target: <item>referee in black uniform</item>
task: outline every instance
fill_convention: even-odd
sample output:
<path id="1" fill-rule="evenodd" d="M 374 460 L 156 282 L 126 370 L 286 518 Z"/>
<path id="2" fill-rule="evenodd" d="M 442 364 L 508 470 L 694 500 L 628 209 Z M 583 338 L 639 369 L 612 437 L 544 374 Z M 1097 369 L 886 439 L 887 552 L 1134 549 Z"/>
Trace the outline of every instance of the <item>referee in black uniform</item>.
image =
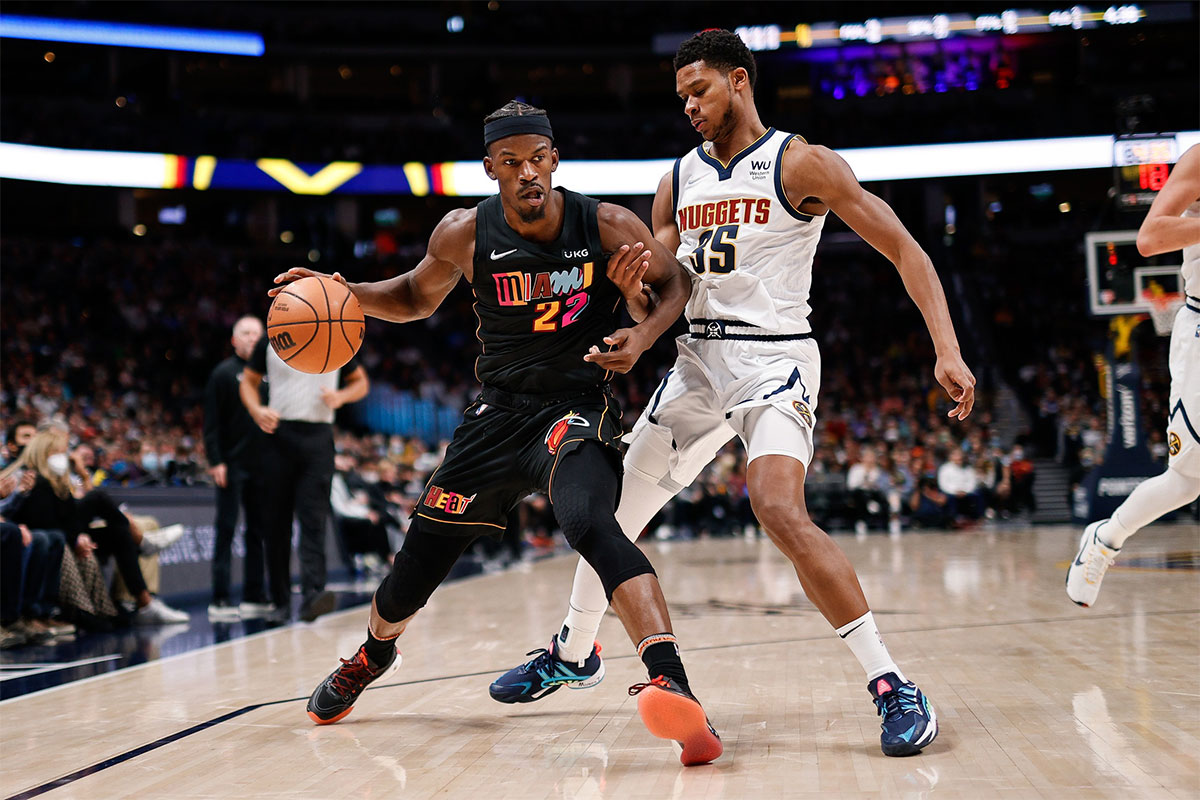
<path id="1" fill-rule="evenodd" d="M 450 211 L 433 232 L 426 257 L 410 272 L 382 282 L 350 285 L 366 314 L 398 323 L 430 316 L 461 278 L 467 278 L 475 295 L 482 351 L 475 368 L 483 387 L 476 401 L 466 410 L 442 463 L 429 480 L 392 569 L 374 595 L 365 644 L 314 690 L 306 711 L 318 725 L 335 722 L 349 713 L 363 689 L 399 663 L 395 641 L 469 545 L 482 534 L 501 535 L 510 510 L 529 492 L 546 489 L 565 537 L 595 569 L 652 679 L 635 687 L 643 720 L 655 735 L 702 745 L 698 763 L 719 756 L 721 745 L 689 688 L 658 580 L 646 556 L 622 532 L 614 515 L 620 487 L 620 410 L 607 385 L 614 371 L 626 372 L 682 312 L 690 285 L 678 262 L 631 211 L 550 185 L 559 160 L 546 112 L 513 101 L 484 120 L 485 172 L 499 183 L 499 193 L 473 208 Z M 613 282 L 630 267 L 643 273 L 661 301 L 639 325 L 618 330 L 618 308 L 627 284 L 642 288 L 640 280 Z M 275 281 L 295 280 L 312 273 L 295 268 Z M 644 241 L 654 258 L 638 255 Z"/>
<path id="2" fill-rule="evenodd" d="M 266 434 L 260 465 L 262 478 L 271 597 L 282 619 L 290 618 L 292 522 L 294 514 L 300 528 L 299 553 L 302 600 L 298 616 L 308 622 L 334 609 L 334 596 L 326 590 L 326 528 L 330 512 L 332 478 L 334 471 L 334 442 L 333 423 L 336 410 L 345 404 L 363 399 L 370 389 L 366 370 L 354 359 L 339 370 L 323 374 L 306 374 L 289 367 L 277 356 L 264 335 L 257 343 L 241 382 L 241 399 L 254 421 Z M 259 391 L 266 377 L 268 404 L 262 404 Z"/>
<path id="3" fill-rule="evenodd" d="M 268 613 L 269 607 L 264 585 L 264 544 L 261 496 L 257 460 L 262 438 L 240 398 L 239 386 L 245 367 L 264 331 L 262 322 L 254 316 L 244 316 L 235 323 L 231 339 L 235 354 L 220 363 L 212 372 L 205 390 L 203 438 L 210 474 L 217 488 L 216 535 L 212 572 L 212 597 L 207 613 L 214 621 L 230 621 L 242 616 L 249 617 Z M 230 603 L 232 545 L 241 506 L 245 522 L 242 603 L 240 609 Z"/>

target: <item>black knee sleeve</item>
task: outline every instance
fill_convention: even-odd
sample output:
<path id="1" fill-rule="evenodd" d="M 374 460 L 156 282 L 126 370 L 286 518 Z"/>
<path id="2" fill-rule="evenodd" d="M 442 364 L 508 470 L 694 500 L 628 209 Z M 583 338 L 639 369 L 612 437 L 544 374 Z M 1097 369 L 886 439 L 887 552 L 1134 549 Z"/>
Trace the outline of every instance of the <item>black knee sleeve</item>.
<path id="1" fill-rule="evenodd" d="M 374 596 L 376 609 L 386 622 L 397 623 L 413 615 L 424 606 L 434 591 L 445 578 L 459 557 L 474 540 L 472 536 L 445 536 L 422 531 L 418 520 L 414 518 L 406 535 L 403 547 L 395 556 L 391 570 L 381 583 Z"/>
<path id="2" fill-rule="evenodd" d="M 562 459 L 552 490 L 553 508 L 560 527 L 569 543 L 598 574 L 610 602 L 614 590 L 623 582 L 642 574 L 655 574 L 650 562 L 641 550 L 625 536 L 615 518 L 615 501 L 618 489 L 619 476 L 599 444 L 586 443 Z"/>
<path id="3" fill-rule="evenodd" d="M 600 577 L 607 598 L 611 603 L 613 592 L 623 583 L 642 574 L 656 574 L 648 559 L 638 546 L 627 539 L 614 521 L 611 530 L 596 525 L 582 537 L 574 547 Z"/>

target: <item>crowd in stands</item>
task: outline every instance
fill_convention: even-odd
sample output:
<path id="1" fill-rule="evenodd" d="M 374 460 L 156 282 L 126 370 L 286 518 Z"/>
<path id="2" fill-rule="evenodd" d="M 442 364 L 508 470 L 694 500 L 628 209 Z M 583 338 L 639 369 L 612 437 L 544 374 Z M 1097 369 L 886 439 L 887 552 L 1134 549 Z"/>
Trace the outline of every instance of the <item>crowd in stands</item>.
<path id="1" fill-rule="evenodd" d="M 946 420 L 949 400 L 933 378 L 934 353 L 920 317 L 890 266 L 880 259 L 841 254 L 814 269 L 812 322 L 822 348 L 823 370 L 807 501 L 815 519 L 831 529 L 898 531 L 920 528 L 969 527 L 986 520 L 1026 519 L 1035 507 L 1033 456 L 1057 457 L 1077 480 L 1103 456 L 1106 434 L 1099 383 L 1081 315 L 1072 328 L 1051 314 L 1054 325 L 1013 325 L 1005 310 L 1016 299 L 1002 283 L 991 289 L 992 329 L 1013 340 L 995 360 L 1024 401 L 1031 424 L 1015 439 L 1002 436 L 992 417 L 992 384 L 983 382 L 975 413 L 963 424 Z M 229 328 L 242 313 L 266 312 L 265 288 L 290 258 L 275 251 L 197 241 L 49 242 L 9 237 L 0 246 L 7 273 L 0 303 L 0 404 L 5 420 L 59 421 L 78 497 L 113 487 L 196 485 L 208 482 L 201 439 L 203 382 L 214 365 L 227 354 Z M 414 502 L 446 444 L 366 430 L 355 414 L 339 418 L 337 475 L 331 500 L 338 540 L 347 565 L 358 574 L 381 571 L 400 544 Z M 477 389 L 470 365 L 477 349 L 470 292 L 460 286 L 430 320 L 401 326 L 372 321 L 361 357 L 376 384 L 391 384 L 451 408 L 464 408 Z M 744 452 L 733 443 L 649 525 L 659 536 L 740 535 L 757 529 L 745 489 Z M 485 557 L 504 561 L 553 548 L 554 517 L 544 497 L 533 497 L 523 505 L 502 542 L 484 541 Z M 46 598 L 37 598 L 38 560 L 57 546 L 25 533 L 14 516 L 3 546 L 30 552 L 21 632 L 27 642 L 44 638 Z M 631 426 L 674 356 L 674 345 L 666 336 L 616 386 Z M 105 507 L 115 539 L 108 547 L 138 606 L 156 603 L 130 565 L 144 533 Z M 416 239 L 389 252 L 337 267 L 357 278 L 378 279 L 410 267 L 422 250 Z M 1145 388 L 1147 425 L 1153 439 L 1159 377 L 1150 358 Z M 78 561 L 86 532 L 58 543 Z M 875 286 L 870 302 L 863 302 L 863 286 Z M 7 495 L 29 487 L 4 486 Z"/>

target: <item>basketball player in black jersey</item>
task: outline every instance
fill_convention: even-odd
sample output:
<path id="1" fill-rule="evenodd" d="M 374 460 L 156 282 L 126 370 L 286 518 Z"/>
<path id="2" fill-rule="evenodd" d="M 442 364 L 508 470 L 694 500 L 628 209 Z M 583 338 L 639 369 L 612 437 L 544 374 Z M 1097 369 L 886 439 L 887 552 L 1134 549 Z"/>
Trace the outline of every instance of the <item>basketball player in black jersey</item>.
<path id="1" fill-rule="evenodd" d="M 400 323 L 429 316 L 463 276 L 475 292 L 482 353 L 475 366 L 483 391 L 467 410 L 441 465 L 429 479 L 392 570 L 374 594 L 365 644 L 316 688 L 306 710 L 317 724 L 333 723 L 347 715 L 364 688 L 400 664 L 395 641 L 469 545 L 480 535 L 503 533 L 508 512 L 529 492 L 547 490 L 566 540 L 593 566 L 649 673 L 650 682 L 630 688 L 642 694 L 638 709 L 652 734 L 681 742 L 683 764 L 707 763 L 722 754 L 722 746 L 688 684 L 658 580 L 644 553 L 625 536 L 614 518 L 620 483 L 621 412 L 607 385 L 615 372 L 625 373 L 682 312 L 690 284 L 673 256 L 632 212 L 550 185 L 559 160 L 546 112 L 514 101 L 485 118 L 485 172 L 499 183 L 499 193 L 474 207 L 450 212 L 433 231 L 426 256 L 413 271 L 379 283 L 347 284 L 369 316 Z M 627 284 L 630 270 L 652 286 L 661 301 L 643 321 L 631 328 L 616 330 L 622 293 L 610 275 Z M 277 276 L 277 284 L 315 274 L 302 268 Z M 553 690 L 566 675 L 539 675 L 546 690 Z"/>

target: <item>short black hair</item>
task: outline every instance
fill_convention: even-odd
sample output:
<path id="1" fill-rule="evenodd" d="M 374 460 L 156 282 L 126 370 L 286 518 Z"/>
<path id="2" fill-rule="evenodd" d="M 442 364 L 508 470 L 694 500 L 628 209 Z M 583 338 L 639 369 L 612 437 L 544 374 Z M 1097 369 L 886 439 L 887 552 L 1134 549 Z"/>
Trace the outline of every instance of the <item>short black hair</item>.
<path id="1" fill-rule="evenodd" d="M 540 116 L 544 117 L 548 116 L 546 111 L 514 99 L 498 109 L 492 112 L 484 118 L 484 125 L 494 121 L 505 118 L 519 116 Z"/>
<path id="2" fill-rule="evenodd" d="M 36 429 L 37 425 L 34 421 L 27 418 L 17 418 L 10 423 L 6 430 L 6 443 L 10 444 L 14 442 L 15 436 L 18 428 L 26 426 L 32 427 Z"/>
<path id="3" fill-rule="evenodd" d="M 725 29 L 708 29 L 693 36 L 682 43 L 676 51 L 673 64 L 676 71 L 696 61 L 702 61 L 709 67 L 727 73 L 739 67 L 743 68 L 747 71 L 752 91 L 755 86 L 757 74 L 755 60 L 750 50 L 737 34 Z"/>

